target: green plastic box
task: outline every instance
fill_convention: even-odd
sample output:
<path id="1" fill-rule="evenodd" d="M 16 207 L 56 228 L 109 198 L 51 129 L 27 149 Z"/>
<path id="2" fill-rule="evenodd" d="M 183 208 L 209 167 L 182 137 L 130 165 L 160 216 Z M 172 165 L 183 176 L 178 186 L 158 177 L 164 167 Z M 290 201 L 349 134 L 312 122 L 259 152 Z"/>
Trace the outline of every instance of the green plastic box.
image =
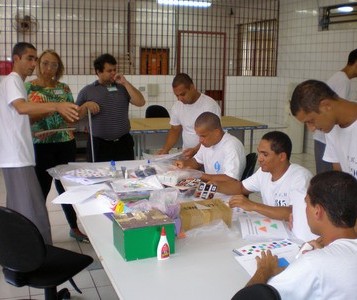
<path id="1" fill-rule="evenodd" d="M 174 221 L 162 213 L 158 210 L 149 210 L 151 211 L 138 212 L 116 215 L 114 216 L 113 227 L 113 238 L 115 247 L 125 260 L 128 261 L 153 257 L 156 257 L 157 253 L 157 246 L 159 242 L 162 227 L 165 227 L 165 229 L 170 248 L 170 254 L 175 253 L 175 240 Z"/>

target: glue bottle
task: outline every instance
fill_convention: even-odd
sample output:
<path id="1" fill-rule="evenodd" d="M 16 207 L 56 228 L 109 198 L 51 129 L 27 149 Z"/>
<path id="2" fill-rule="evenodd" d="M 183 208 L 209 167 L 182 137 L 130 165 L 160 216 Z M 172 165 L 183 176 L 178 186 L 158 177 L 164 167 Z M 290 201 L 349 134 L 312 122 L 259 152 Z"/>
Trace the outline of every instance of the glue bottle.
<path id="1" fill-rule="evenodd" d="M 117 173 L 116 167 L 116 163 L 113 159 L 110 163 L 110 169 L 109 173 L 111 177 L 115 178 Z"/>
<path id="2" fill-rule="evenodd" d="M 161 232 L 161 234 L 157 249 L 157 259 L 160 260 L 165 260 L 169 258 L 170 254 L 170 249 L 168 241 L 166 235 L 165 227 L 162 227 Z"/>

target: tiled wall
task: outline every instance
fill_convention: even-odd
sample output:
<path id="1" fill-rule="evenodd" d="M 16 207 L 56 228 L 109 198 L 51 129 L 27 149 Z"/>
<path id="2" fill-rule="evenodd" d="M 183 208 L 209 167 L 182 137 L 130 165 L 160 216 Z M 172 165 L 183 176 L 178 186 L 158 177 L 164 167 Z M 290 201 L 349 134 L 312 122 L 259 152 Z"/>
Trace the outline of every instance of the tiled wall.
<path id="1" fill-rule="evenodd" d="M 343 4 L 357 1 L 339 0 L 300 1 L 288 0 L 281 0 L 280 9 L 279 53 L 278 77 L 291 82 L 299 82 L 306 79 L 311 79 L 326 80 L 335 72 L 342 69 L 346 64 L 348 55 L 350 51 L 357 48 L 357 30 L 318 31 L 318 9 L 317 5 L 324 6 L 339 4 Z M 305 148 L 306 152 L 313 153 L 313 146 L 311 133 L 305 133 Z M 351 81 L 353 90 L 351 100 L 357 100 L 357 77 Z"/>
<path id="2" fill-rule="evenodd" d="M 345 0 L 338 1 L 328 0 L 313 1 L 309 0 L 280 0 L 280 14 L 278 60 L 278 77 L 228 77 L 226 81 L 226 115 L 233 115 L 269 124 L 273 129 L 284 125 L 287 119 L 287 102 L 291 93 L 292 86 L 306 79 L 312 79 L 327 80 L 334 72 L 343 68 L 346 64 L 348 53 L 357 47 L 357 30 L 346 30 L 318 32 L 318 4 L 324 6 L 349 2 Z M 150 76 L 128 75 L 127 79 L 136 87 L 146 88 L 143 93 L 147 100 L 147 105 L 142 108 L 131 107 L 130 116 L 135 117 L 143 117 L 147 106 L 151 104 L 160 104 L 169 109 L 176 100 L 172 92 L 171 85 L 173 76 Z M 93 81 L 96 76 L 64 76 L 63 81 L 69 84 L 75 96 L 84 85 Z M 159 85 L 159 95 L 155 97 L 147 97 L 147 83 L 154 83 Z M 312 153 L 313 149 L 311 133 L 305 132 L 305 152 Z M 353 99 L 357 101 L 357 79 L 353 79 Z M 266 131 L 256 131 L 255 136 L 255 148 L 261 136 Z M 249 136 L 245 135 L 248 143 Z"/>
<path id="3" fill-rule="evenodd" d="M 280 0 L 280 9 L 279 39 L 278 56 L 278 77 L 274 78 L 242 77 L 229 77 L 227 81 L 226 113 L 231 115 L 233 111 L 237 116 L 268 123 L 273 127 L 277 124 L 283 124 L 287 117 L 286 105 L 293 85 L 307 79 L 327 80 L 332 74 L 346 65 L 348 55 L 350 51 L 357 48 L 357 30 L 326 31 L 318 32 L 318 5 L 323 6 L 346 3 L 351 1 L 342 0 L 338 1 L 328 0 L 313 1 L 309 0 Z M 305 131 L 304 152 L 313 153 L 312 133 Z M 357 101 L 357 77 L 352 82 L 352 100 Z M 266 131 L 255 134 L 255 145 L 259 140 L 261 135 Z"/>

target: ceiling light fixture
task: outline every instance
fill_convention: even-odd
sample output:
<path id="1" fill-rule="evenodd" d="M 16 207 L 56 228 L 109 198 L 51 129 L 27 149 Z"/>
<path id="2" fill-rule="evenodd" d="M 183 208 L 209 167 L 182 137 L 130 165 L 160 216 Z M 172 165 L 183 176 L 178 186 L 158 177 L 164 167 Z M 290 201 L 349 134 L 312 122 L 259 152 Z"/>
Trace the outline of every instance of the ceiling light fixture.
<path id="1" fill-rule="evenodd" d="M 352 12 L 353 10 L 354 9 L 350 6 L 345 6 L 341 7 L 338 7 L 337 10 L 341 12 Z"/>
<path id="2" fill-rule="evenodd" d="M 201 1 L 179 0 L 157 0 L 158 5 L 159 4 L 166 5 L 183 6 L 196 7 L 210 7 L 212 3 L 209 1 Z"/>

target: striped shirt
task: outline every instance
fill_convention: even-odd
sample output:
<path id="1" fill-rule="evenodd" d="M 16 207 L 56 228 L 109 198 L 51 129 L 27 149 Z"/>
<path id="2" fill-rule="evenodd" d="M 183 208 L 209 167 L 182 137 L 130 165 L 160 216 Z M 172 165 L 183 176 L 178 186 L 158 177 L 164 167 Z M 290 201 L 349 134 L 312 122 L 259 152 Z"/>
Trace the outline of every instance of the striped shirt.
<path id="1" fill-rule="evenodd" d="M 81 105 L 88 101 L 96 102 L 100 108 L 100 112 L 97 114 L 92 116 L 92 130 L 93 136 L 107 140 L 113 140 L 117 139 L 130 132 L 130 122 L 128 117 L 128 113 L 130 100 L 130 96 L 124 86 L 116 83 L 109 86 L 101 85 L 98 80 L 93 83 L 86 86 L 79 92 L 76 103 Z"/>

